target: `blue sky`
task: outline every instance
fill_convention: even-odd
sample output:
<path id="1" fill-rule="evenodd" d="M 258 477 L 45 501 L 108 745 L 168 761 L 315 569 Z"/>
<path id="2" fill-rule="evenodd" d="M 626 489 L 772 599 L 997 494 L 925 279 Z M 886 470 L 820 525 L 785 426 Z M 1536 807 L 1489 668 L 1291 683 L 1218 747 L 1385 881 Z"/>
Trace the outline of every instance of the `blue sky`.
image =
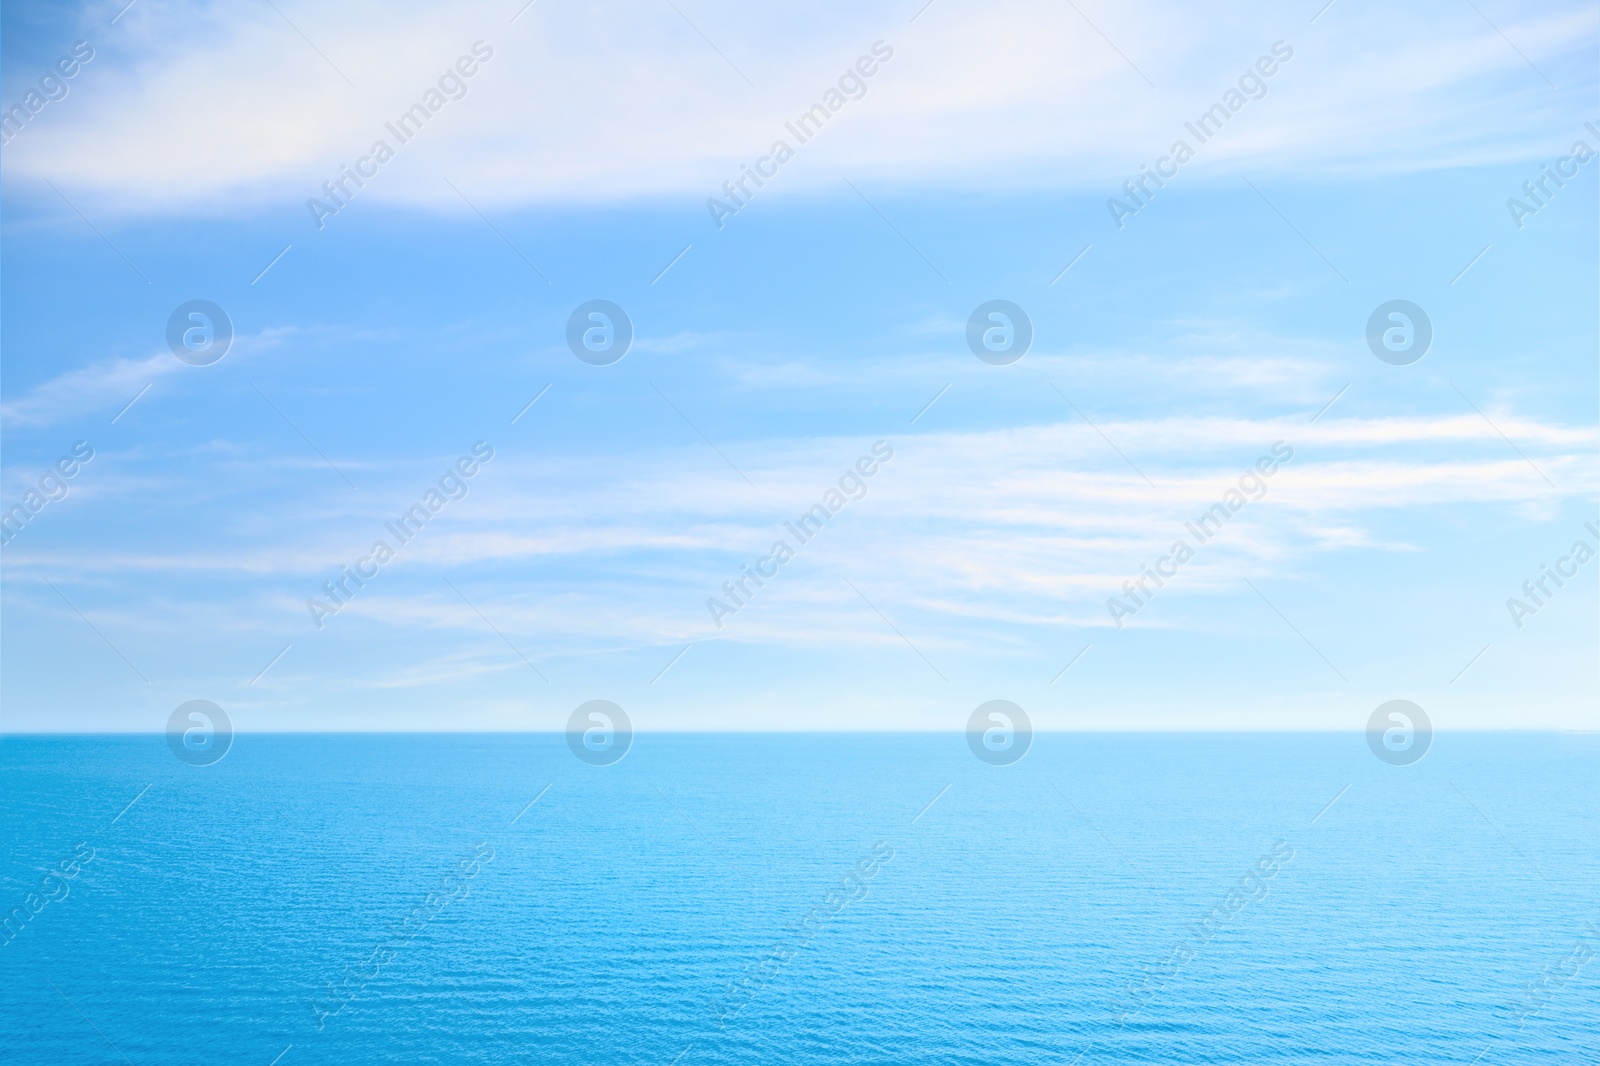
<path id="1" fill-rule="evenodd" d="M 431 7 L 137 3 L 6 6 L 1 104 L 9 111 L 81 40 L 95 53 L 4 147 L 3 501 L 9 510 L 80 440 L 95 453 L 3 548 L 3 727 L 10 730 L 159 730 L 179 702 L 213 699 L 244 729 L 554 729 L 585 699 L 614 699 L 641 729 L 959 729 L 979 702 L 1012 699 L 1043 729 L 1359 729 L 1381 701 L 1411 698 L 1442 728 L 1595 727 L 1597 560 L 1589 560 L 1518 627 L 1505 602 L 1570 551 L 1596 517 L 1596 169 L 1591 159 L 1518 225 L 1506 203 L 1583 142 L 1598 151 L 1593 9 L 1431 2 L 1401 13 L 1350 0 L 1295 5 L 983 4 L 788 5 L 504 3 Z M 879 440 L 894 456 L 736 615 L 714 625 L 706 606 Z M 317 626 L 307 605 L 480 440 L 494 456 L 338 613 Z M 1280 440 L 1294 457 L 1120 629 L 1106 606 Z M 706 206 L 878 42 L 894 54 L 720 229 Z M 623 306 L 636 336 L 622 361 L 594 367 L 566 348 L 567 317 L 593 298 Z M 224 359 L 194 367 L 166 347 L 168 315 L 193 298 L 221 305 L 237 336 Z M 967 316 L 993 298 L 1022 306 L 1035 336 L 1020 362 L 991 366 L 966 349 Z M 1367 349 L 1368 315 L 1393 298 L 1422 306 L 1435 334 L 1421 361 L 1393 367 Z M 1204 146 L 1185 131 L 1278 42 L 1294 52 Z M 384 131 L 479 43 L 492 53 L 405 145 Z M 1119 229 L 1106 202 L 1183 138 L 1196 155 Z M 397 151 L 320 229 L 306 203 L 385 136 Z"/>

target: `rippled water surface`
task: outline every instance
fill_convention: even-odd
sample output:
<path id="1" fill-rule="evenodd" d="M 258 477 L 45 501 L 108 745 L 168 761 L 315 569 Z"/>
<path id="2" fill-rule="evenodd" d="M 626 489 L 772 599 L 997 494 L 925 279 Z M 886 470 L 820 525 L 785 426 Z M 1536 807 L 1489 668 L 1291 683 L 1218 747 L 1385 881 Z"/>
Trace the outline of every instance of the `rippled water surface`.
<path id="1" fill-rule="evenodd" d="M 0 904 L 10 916 L 0 946 L 0 1061 L 35 1064 L 679 1063 L 1595 1063 L 1600 1057 L 1600 736 L 1444 734 L 1420 764 L 1393 768 L 1374 759 L 1361 736 L 1043 735 L 1014 767 L 982 765 L 957 735 L 644 735 L 614 767 L 578 763 L 559 736 L 240 736 L 224 761 L 202 769 L 177 762 L 160 736 L 0 739 Z"/>

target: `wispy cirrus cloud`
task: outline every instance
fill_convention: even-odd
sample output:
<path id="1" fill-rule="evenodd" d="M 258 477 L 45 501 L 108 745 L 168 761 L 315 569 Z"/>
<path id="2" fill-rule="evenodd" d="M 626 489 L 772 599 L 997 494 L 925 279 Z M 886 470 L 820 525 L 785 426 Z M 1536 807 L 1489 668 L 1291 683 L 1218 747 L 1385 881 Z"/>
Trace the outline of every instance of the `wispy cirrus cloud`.
<path id="1" fill-rule="evenodd" d="M 50 425 L 116 404 L 126 404 L 151 383 L 185 368 L 169 352 L 141 358 L 114 358 L 93 363 L 64 373 L 35 386 L 23 395 L 0 406 L 0 417 L 15 426 L 37 427 Z"/>
<path id="2" fill-rule="evenodd" d="M 1157 157 L 1278 38 L 1296 50 L 1262 101 L 1205 149 L 1202 167 L 1354 174 L 1405 172 L 1537 156 L 1567 135 L 1593 88 L 1594 11 L 1579 4 L 1498 14 L 1498 31 L 1460 3 L 1367 11 L 1347 4 L 1310 23 L 1311 9 L 1265 5 L 1057 4 L 1028 0 L 936 5 L 911 22 L 920 2 L 884 7 L 695 3 L 692 17 L 723 53 L 720 57 L 668 4 L 535 5 L 510 22 L 518 4 L 486 3 L 404 8 L 370 3 L 324 6 L 283 0 L 285 16 L 314 30 L 315 50 L 270 8 L 190 3 L 143 4 L 127 13 L 72 105 L 5 154 L 6 177 L 16 183 L 50 178 L 116 211 L 238 210 L 269 201 L 298 204 L 360 155 L 476 39 L 497 50 L 460 99 L 439 115 L 359 197 L 466 212 L 440 173 L 460 175 L 473 202 L 498 206 L 670 196 L 703 200 L 768 146 L 877 39 L 895 49 L 858 103 L 843 111 L 774 185 L 786 191 L 838 187 L 841 178 L 938 187 L 1096 187 Z M 193 144 L 207 145 L 207 167 L 189 165 Z"/>
<path id="3" fill-rule="evenodd" d="M 930 559 L 1000 536 L 1017 548 L 1030 543 L 1074 554 L 1120 552 L 1208 504 L 1276 440 L 1288 441 L 1296 456 L 1272 479 L 1273 508 L 1294 514 L 1300 528 L 1343 530 L 1311 541 L 1372 538 L 1359 530 L 1387 511 L 1484 503 L 1518 505 L 1582 496 L 1600 485 L 1593 452 L 1600 430 L 1501 413 L 1496 423 L 1528 456 L 1524 459 L 1478 414 L 1338 419 L 1181 417 L 1107 420 L 1094 429 L 1076 419 L 993 431 L 920 433 L 894 438 L 895 456 L 869 484 L 870 505 L 849 510 L 850 536 L 927 545 Z M 733 554 L 765 549 L 780 526 L 811 505 L 870 441 L 850 437 L 744 442 L 740 458 L 758 486 L 753 489 L 707 463 L 699 448 L 665 450 L 649 459 L 520 457 L 504 453 L 474 482 L 470 494 L 406 547 L 407 565 L 449 569 L 567 559 L 615 560 L 632 557 L 642 566 L 687 573 Z M 383 522 L 417 495 L 402 463 L 369 471 L 384 480 L 359 496 L 324 488 L 322 481 L 289 483 L 281 523 L 259 513 L 251 527 L 260 544 L 214 551 L 123 548 L 70 563 L 77 572 L 229 572 L 239 576 L 312 575 L 333 570 L 384 532 Z M 95 505 L 121 510 L 145 489 L 138 482 L 98 492 Z M 215 455 L 229 471 L 207 482 L 250 481 L 247 456 Z M 21 551 L 6 556 L 15 565 L 48 567 L 69 557 Z"/>
<path id="4" fill-rule="evenodd" d="M 65 372 L 41 382 L 17 397 L 0 404 L 0 418 L 16 427 L 41 427 L 128 404 L 146 388 L 175 374 L 194 373 L 195 368 L 179 360 L 168 351 L 140 358 L 118 357 L 99 360 Z M 274 328 L 253 335 L 236 337 L 227 357 L 236 361 L 278 344 L 296 331 L 292 328 Z"/>

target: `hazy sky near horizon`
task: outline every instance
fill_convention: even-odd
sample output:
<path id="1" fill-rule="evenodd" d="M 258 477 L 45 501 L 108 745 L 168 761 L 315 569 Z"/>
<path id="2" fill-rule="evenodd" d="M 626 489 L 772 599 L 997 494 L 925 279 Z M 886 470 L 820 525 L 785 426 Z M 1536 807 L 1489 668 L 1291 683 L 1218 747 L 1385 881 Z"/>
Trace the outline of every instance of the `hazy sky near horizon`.
<path id="1" fill-rule="evenodd" d="M 243 729 L 560 729 L 578 702 L 613 699 L 644 729 L 960 729 L 977 703 L 1009 698 L 1045 729 L 1360 729 L 1380 702 L 1414 699 L 1440 728 L 1596 728 L 1597 658 L 1597 379 L 1596 14 L 1591 5 L 1295 3 L 673 3 L 233 4 L 120 0 L 107 4 L 8 3 L 2 17 L 4 154 L 0 509 L 63 492 L 9 527 L 0 557 L 0 730 L 160 730 L 179 702 L 212 699 Z M 568 348 L 568 317 L 593 299 L 621 306 L 634 334 L 621 361 L 591 366 Z M 1024 309 L 1033 339 L 1022 359 L 996 366 L 968 350 L 968 318 L 997 298 Z M 178 359 L 166 335 L 175 309 L 197 299 L 223 308 L 235 338 L 208 366 Z M 1368 318 L 1394 299 L 1422 308 L 1433 337 L 1422 359 L 1394 366 L 1368 345 Z M 783 540 L 795 552 L 740 607 L 725 590 Z M 394 551 L 343 605 L 325 589 L 383 540 Z M 834 489 L 851 496 L 810 540 L 787 528 Z M 1183 538 L 1195 549 L 1159 586 L 1125 591 Z M 440 505 L 404 543 L 390 526 L 437 488 Z M 1203 542 L 1188 526 L 1220 502 L 1229 520 Z M 803 141 L 790 128 L 817 103 L 828 121 Z M 397 136 L 394 124 L 418 104 L 427 120 Z"/>

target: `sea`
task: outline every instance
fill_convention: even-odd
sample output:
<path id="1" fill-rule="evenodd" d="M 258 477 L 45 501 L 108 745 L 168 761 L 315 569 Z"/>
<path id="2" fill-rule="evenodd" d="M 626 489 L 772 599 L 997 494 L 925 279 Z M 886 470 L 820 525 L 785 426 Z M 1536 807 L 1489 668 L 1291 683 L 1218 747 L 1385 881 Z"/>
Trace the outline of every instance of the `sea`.
<path id="1" fill-rule="evenodd" d="M 560 734 L 242 734 L 213 766 L 181 762 L 161 736 L 3 736 L 0 755 L 0 1062 L 66 1066 L 350 1066 L 354 1064 L 1126 1064 L 1600 1064 L 1600 734 L 1440 733 L 1420 762 L 1394 766 L 1375 757 L 1362 734 L 1038 734 L 1020 762 L 994 766 L 975 757 L 962 734 L 641 734 L 613 765 L 580 761 Z"/>

